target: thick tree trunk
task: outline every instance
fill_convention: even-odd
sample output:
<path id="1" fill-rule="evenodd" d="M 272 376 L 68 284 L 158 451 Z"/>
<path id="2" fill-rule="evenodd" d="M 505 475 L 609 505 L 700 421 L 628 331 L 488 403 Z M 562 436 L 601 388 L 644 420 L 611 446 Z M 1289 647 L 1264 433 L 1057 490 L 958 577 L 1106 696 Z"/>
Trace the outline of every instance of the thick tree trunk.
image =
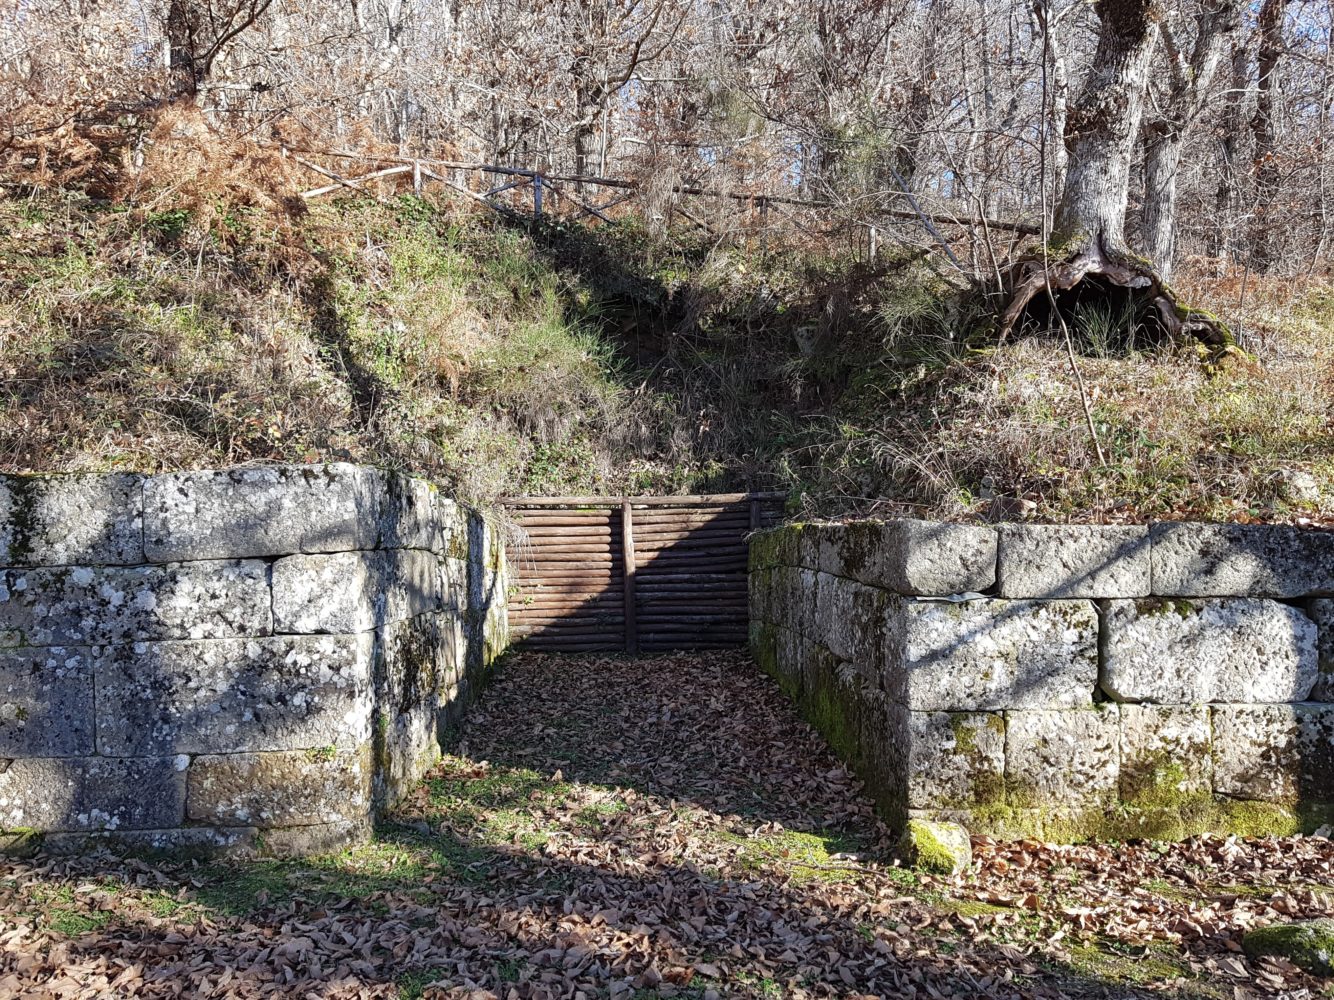
<path id="1" fill-rule="evenodd" d="M 1220 348 L 1230 342 L 1230 334 L 1218 320 L 1181 305 L 1162 277 L 1148 262 L 1130 252 L 1125 235 L 1131 160 L 1144 106 L 1150 63 L 1163 13 L 1159 0 L 1097 0 L 1094 7 L 1101 21 L 1098 46 L 1086 80 L 1070 111 L 1064 137 L 1070 165 L 1056 212 L 1051 243 L 1041 253 L 1018 260 L 1009 271 L 1010 300 L 1001 318 L 1001 337 L 1013 329 L 1035 297 L 1044 292 L 1053 309 L 1062 311 L 1059 295 L 1090 279 L 1109 290 L 1116 287 L 1132 297 L 1170 339 L 1194 338 Z"/>
<path id="2" fill-rule="evenodd" d="M 1159 0 L 1097 0 L 1094 7 L 1102 22 L 1097 49 L 1082 89 L 1070 111 L 1064 138 L 1070 164 L 1052 227 L 1057 244 L 1081 243 L 1102 254 L 1123 255 L 1127 252 L 1124 224 L 1128 199 L 1131 158 L 1143 108 L 1151 56 L 1158 37 Z"/>
<path id="3" fill-rule="evenodd" d="M 1232 24 L 1231 85 L 1228 93 L 1220 140 L 1221 167 L 1219 181 L 1215 194 L 1216 222 L 1217 229 L 1215 255 L 1223 259 L 1233 254 L 1238 195 L 1238 162 L 1241 140 L 1245 127 L 1242 105 L 1248 86 L 1248 58 L 1246 48 L 1241 38 L 1242 13 L 1239 9 Z"/>

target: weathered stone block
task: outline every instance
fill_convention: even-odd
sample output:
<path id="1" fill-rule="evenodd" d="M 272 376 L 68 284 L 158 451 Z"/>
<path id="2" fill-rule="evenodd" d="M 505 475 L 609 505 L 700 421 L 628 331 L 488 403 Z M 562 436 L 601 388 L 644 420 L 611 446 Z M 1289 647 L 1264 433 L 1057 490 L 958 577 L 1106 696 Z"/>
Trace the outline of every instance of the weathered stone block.
<path id="1" fill-rule="evenodd" d="M 439 552 L 442 548 L 441 521 L 437 507 L 436 489 L 424 480 L 396 473 L 383 474 L 384 492 L 381 504 L 378 543 L 381 549 L 413 548 Z"/>
<path id="2" fill-rule="evenodd" d="M 843 550 L 846 528 L 841 524 L 824 524 L 817 526 L 812 537 L 818 545 L 817 568 L 823 575 L 844 576 Z"/>
<path id="3" fill-rule="evenodd" d="M 828 533 L 841 531 L 841 525 L 811 522 L 795 526 L 798 533 L 796 539 L 796 564 L 802 568 L 815 571 L 820 569 L 821 554 L 825 537 Z"/>
<path id="4" fill-rule="evenodd" d="M 1168 704 L 1223 702 L 1298 702 L 1308 697 L 1317 678 L 1316 627 L 1299 609 L 1269 600 L 1249 598 L 1196 600 L 1152 598 L 1139 600 L 1115 600 L 1105 604 L 1105 640 L 1102 688 L 1117 701 L 1141 701 Z"/>
<path id="5" fill-rule="evenodd" d="M 439 610 L 442 605 L 441 581 L 437 556 L 430 552 L 416 549 L 383 552 L 379 565 L 379 578 L 377 582 L 376 624 L 392 623 Z M 484 608 L 492 612 L 497 606 L 503 612 L 509 600 L 503 572 L 493 570 L 489 575 Z"/>
<path id="6" fill-rule="evenodd" d="M 1006 713 L 1006 796 L 1010 805 L 1019 808 L 1065 807 L 1113 800 L 1117 794 L 1120 758 L 1118 706 L 1103 704 L 1077 711 L 1012 711 Z"/>
<path id="7" fill-rule="evenodd" d="M 93 750 L 93 675 L 87 647 L 28 647 L 0 651 L 0 757 L 59 757 L 91 754 Z"/>
<path id="8" fill-rule="evenodd" d="M 251 857 L 259 853 L 258 831 L 252 827 L 217 828 L 213 827 L 185 827 L 173 829 L 106 831 L 48 834 L 43 841 L 43 849 L 54 854 L 86 854 L 98 851 L 110 851 L 117 854 L 161 854 L 195 856 Z"/>
<path id="9" fill-rule="evenodd" d="M 1004 800 L 1005 724 L 1003 715 L 995 713 L 910 712 L 907 732 L 908 806 L 913 809 L 964 808 L 994 804 Z"/>
<path id="10" fill-rule="evenodd" d="M 381 530 L 380 515 L 385 482 L 377 471 L 338 463 L 325 465 L 289 466 L 174 473 L 150 477 L 144 484 L 144 546 L 148 560 L 156 562 L 271 556 L 310 552 L 328 552 L 374 548 Z"/>
<path id="11" fill-rule="evenodd" d="M 363 821 L 369 815 L 371 770 L 369 748 L 352 752 L 315 750 L 195 757 L 189 771 L 187 802 L 188 819 L 226 826 L 254 826 L 265 828 Z"/>
<path id="12" fill-rule="evenodd" d="M 374 736 L 374 758 L 377 764 L 376 801 L 392 803 L 398 800 L 439 757 L 438 729 L 439 711 L 450 698 L 450 690 L 458 675 L 450 620 L 442 615 L 426 615 L 385 626 L 376 631 L 376 656 L 375 675 L 377 715 Z"/>
<path id="13" fill-rule="evenodd" d="M 1308 610 L 1317 627 L 1317 652 L 1319 669 L 1317 681 L 1311 695 L 1313 701 L 1334 702 L 1334 599 L 1322 598 L 1311 601 Z"/>
<path id="14" fill-rule="evenodd" d="M 47 831 L 155 829 L 179 826 L 183 817 L 187 756 L 159 758 L 21 758 L 12 760 L 0 774 L 0 828 L 29 827 Z"/>
<path id="15" fill-rule="evenodd" d="M 1011 601 L 988 599 L 961 602 L 923 601 L 901 598 L 887 612 L 885 689 L 897 700 L 917 711 L 976 711 L 1012 708 L 1072 708 L 1091 705 L 1098 672 L 1097 640 L 1099 623 L 1093 605 L 1087 601 Z"/>
<path id="16" fill-rule="evenodd" d="M 0 476 L 0 566 L 116 565 L 143 562 L 142 501 L 143 477 L 134 474 L 78 475 L 49 476 Z"/>
<path id="17" fill-rule="evenodd" d="M 1222 705 L 1212 708 L 1214 791 L 1232 797 L 1290 804 L 1334 802 L 1334 705 L 1306 703 L 1291 705 Z"/>
<path id="18" fill-rule="evenodd" d="M 331 746 L 355 748 L 370 738 L 372 636 L 367 633 L 359 636 L 288 636 L 272 638 L 120 644 L 99 648 L 95 661 L 97 692 L 97 740 L 99 752 L 113 756 L 283 750 Z"/>
<path id="19" fill-rule="evenodd" d="M 282 858 L 299 857 L 335 851 L 369 840 L 372 830 L 370 822 L 365 820 L 294 826 L 280 829 L 270 829 L 263 832 L 261 853 L 265 856 Z"/>
<path id="20" fill-rule="evenodd" d="M 884 591 L 844 578 L 820 573 L 818 584 L 817 621 L 816 632 L 834 655 L 878 676 L 883 667 L 885 620 L 889 597 Z"/>
<path id="21" fill-rule="evenodd" d="M 80 567 L 0 570 L 0 631 L 15 631 L 30 645 L 95 645 L 136 640 L 186 638 L 220 638 L 269 634 L 272 626 L 267 565 L 258 561 L 223 561 L 136 567 Z"/>
<path id="22" fill-rule="evenodd" d="M 284 633 L 346 633 L 363 631 L 391 622 L 438 610 L 442 605 L 442 584 L 438 557 L 425 550 L 394 550 L 390 551 L 289 556 L 273 563 L 273 605 L 275 630 Z"/>
<path id="23" fill-rule="evenodd" d="M 384 552 L 344 552 L 340 553 L 290 556 L 276 560 L 272 566 L 272 601 L 275 631 L 281 633 L 355 633 L 373 629 L 379 622 L 377 611 L 377 590 L 383 575 Z"/>
<path id="24" fill-rule="evenodd" d="M 443 608 L 466 610 L 468 591 L 468 564 L 452 557 L 444 557 L 439 560 L 440 574 L 441 600 Z"/>
<path id="25" fill-rule="evenodd" d="M 1120 794 L 1123 800 L 1142 808 L 1173 808 L 1194 797 L 1210 793 L 1213 787 L 1209 709 L 1201 705 L 1127 705 L 1120 706 L 1121 752 Z"/>
<path id="26" fill-rule="evenodd" d="M 1011 598 L 1110 598 L 1147 596 L 1151 591 L 1151 559 L 1148 529 L 1143 526 L 1063 525 L 1004 524 L 999 529 L 998 583 L 1000 596 Z"/>
<path id="27" fill-rule="evenodd" d="M 879 585 L 903 595 L 937 596 L 986 591 L 996 582 L 997 535 L 993 528 L 905 519 L 885 524 Z"/>
<path id="28" fill-rule="evenodd" d="M 864 784 L 865 793 L 873 800 L 880 815 L 893 828 L 899 828 L 907 820 L 908 710 L 890 699 L 882 691 L 868 685 L 863 688 L 864 702 L 859 713 L 861 751 L 858 773 Z"/>
<path id="29" fill-rule="evenodd" d="M 1153 593 L 1164 596 L 1248 596 L 1282 598 L 1334 594 L 1334 533 L 1271 525 L 1204 524 L 1168 522 L 1151 526 Z"/>

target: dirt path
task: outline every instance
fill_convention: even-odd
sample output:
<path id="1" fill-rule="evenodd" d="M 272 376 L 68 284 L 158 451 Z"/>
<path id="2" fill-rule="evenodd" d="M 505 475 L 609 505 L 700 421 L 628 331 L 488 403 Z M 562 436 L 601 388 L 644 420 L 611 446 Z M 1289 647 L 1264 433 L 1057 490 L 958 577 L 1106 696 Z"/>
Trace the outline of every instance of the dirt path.
<path id="1" fill-rule="evenodd" d="M 639 659 L 515 656 L 472 713 L 443 764 L 371 846 L 314 861 L 195 865 L 45 858 L 0 863 L 0 997 L 542 997 L 1075 996 L 1322 996 L 1329 987 L 1284 965 L 1252 965 L 1235 951 L 1241 930 L 1257 922 L 1334 913 L 1334 844 L 1321 838 L 1050 848 L 1035 843 L 979 845 L 977 869 L 956 880 L 921 878 L 891 866 L 882 831 L 852 780 L 761 674 L 740 654 L 675 655 Z"/>

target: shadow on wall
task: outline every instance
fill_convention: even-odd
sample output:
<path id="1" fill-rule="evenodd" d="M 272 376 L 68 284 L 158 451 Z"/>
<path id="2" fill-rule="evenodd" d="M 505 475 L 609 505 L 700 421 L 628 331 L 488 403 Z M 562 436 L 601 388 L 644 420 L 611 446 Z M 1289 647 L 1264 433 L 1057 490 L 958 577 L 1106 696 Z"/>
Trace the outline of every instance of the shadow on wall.
<path id="1" fill-rule="evenodd" d="M 860 993 L 885 996 L 1078 995 L 1104 991 L 1052 959 L 1018 982 L 987 980 L 967 969 L 1015 969 L 1014 951 L 1001 941 L 966 942 L 976 928 L 960 922 L 953 937 L 941 927 L 948 918 L 928 905 L 903 898 L 900 878 L 867 878 L 859 890 L 845 891 L 843 865 L 799 874 L 799 858 L 747 855 L 769 835 L 837 823 L 850 840 L 873 842 L 880 832 L 844 781 L 829 780 L 837 765 L 762 678 L 722 661 L 712 708 L 695 695 L 717 679 L 701 666 L 687 667 L 679 699 L 671 685 L 650 684 L 618 663 L 583 660 L 579 679 L 561 689 L 569 660 L 534 668 L 530 658 L 526 691 L 487 707 L 463 736 L 477 748 L 467 762 L 516 779 L 476 804 L 496 829 L 468 828 L 457 814 L 413 813 L 413 826 L 389 827 L 363 865 L 341 864 L 331 859 L 244 866 L 162 868 L 164 892 L 200 902 L 211 910 L 219 932 L 178 935 L 174 921 L 95 931 L 62 944 L 72 965 L 116 942 L 118 956 L 192 990 L 196 978 L 229 968 L 238 988 L 275 983 L 295 956 L 274 944 L 314 937 L 321 945 L 294 945 L 304 973 L 316 979 L 346 975 L 360 985 L 388 984 L 417 969 L 432 972 L 426 979 L 506 991 L 504 980 L 574 967 L 593 992 L 627 995 L 657 974 L 671 983 L 693 969 L 692 992 L 716 986 L 730 995 L 772 996 L 791 980 L 815 992 L 847 993 L 849 976 Z M 566 778 L 590 790 L 598 782 L 613 803 L 648 795 L 628 812 L 602 817 L 606 831 L 564 825 L 544 844 L 527 839 L 505 824 L 538 801 L 551 801 L 567 823 L 584 823 L 578 812 L 558 805 L 571 790 L 547 776 L 564 763 Z M 661 840 L 663 816 L 677 813 L 684 802 L 711 813 L 691 835 L 723 837 L 718 855 L 738 854 L 723 868 L 698 863 L 712 852 Z M 93 858 L 72 874 L 81 881 L 127 880 L 125 866 Z M 683 714 L 646 723 L 635 702 L 645 694 Z M 580 853 L 578 840 L 598 843 L 626 862 L 595 863 Z M 748 787 L 764 775 L 752 809 L 741 809 L 729 796 Z M 714 712 L 747 716 L 736 729 L 703 725 Z M 922 948 L 896 926 L 929 927 Z M 946 959 L 948 945 L 976 951 L 958 963 Z M 633 774 L 616 775 L 628 758 L 646 765 Z M 607 721 L 604 712 L 625 707 L 625 717 Z M 522 726 L 496 726 L 525 712 Z M 1115 988 L 1111 996 L 1142 995 Z"/>
<path id="2" fill-rule="evenodd" d="M 773 670 L 832 744 L 881 788 L 895 816 L 906 793 L 910 808 L 969 808 L 1106 802 L 1128 792 L 1130 772 L 1159 773 L 1147 803 L 1162 809 L 1169 790 L 1296 807 L 1305 826 L 1317 825 L 1322 805 L 1334 801 L 1334 708 L 1299 704 L 1312 695 L 1318 680 L 1315 613 L 1306 595 L 1334 592 L 1334 534 L 1210 525 L 1100 526 L 1001 525 L 998 529 L 916 522 L 795 526 L 756 540 L 756 658 Z M 1202 755 L 1198 777 L 1185 782 L 1170 757 L 1185 750 Z M 971 730 L 986 720 L 997 722 L 1000 734 L 975 743 Z M 1102 703 L 1110 710 L 1095 717 L 1076 712 Z M 1281 762 L 1287 777 L 1262 776 Z M 1169 731 L 1190 727 L 1190 742 Z M 971 778 L 980 792 L 962 793 Z"/>

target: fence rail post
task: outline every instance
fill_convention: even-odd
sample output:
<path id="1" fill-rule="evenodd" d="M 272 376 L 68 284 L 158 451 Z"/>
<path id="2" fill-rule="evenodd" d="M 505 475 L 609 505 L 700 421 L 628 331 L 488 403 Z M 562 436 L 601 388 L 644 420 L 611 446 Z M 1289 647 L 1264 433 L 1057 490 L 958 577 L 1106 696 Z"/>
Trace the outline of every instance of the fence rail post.
<path id="1" fill-rule="evenodd" d="M 622 503 L 622 560 L 625 648 L 628 653 L 636 653 L 638 649 L 638 636 L 635 600 L 635 577 L 636 573 L 632 505 L 627 497 Z"/>

